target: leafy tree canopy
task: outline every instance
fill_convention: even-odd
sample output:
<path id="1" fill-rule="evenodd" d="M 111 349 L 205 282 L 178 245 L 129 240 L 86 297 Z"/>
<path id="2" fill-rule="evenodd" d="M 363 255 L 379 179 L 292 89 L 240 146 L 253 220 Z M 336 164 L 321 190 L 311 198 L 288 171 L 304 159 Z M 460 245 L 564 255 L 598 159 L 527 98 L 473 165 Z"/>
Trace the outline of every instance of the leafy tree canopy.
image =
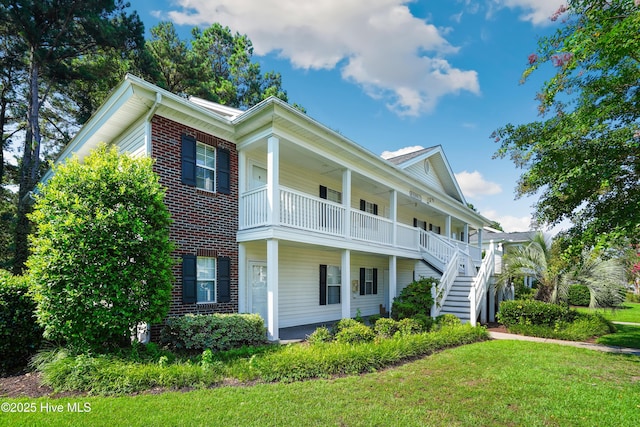
<path id="1" fill-rule="evenodd" d="M 550 64 L 555 73 L 542 87 L 538 97 L 541 120 L 521 125 L 508 124 L 496 130 L 492 136 L 500 145 L 495 157 L 510 157 L 515 164 L 525 170 L 516 186 L 518 196 L 540 194 L 535 209 L 535 217 L 539 224 L 555 225 L 568 218 L 574 223 L 568 234 L 577 248 L 581 245 L 608 244 L 612 240 L 625 236 L 637 241 L 640 224 L 640 91 L 640 2 L 629 0 L 570 0 L 567 8 L 561 7 L 551 19 L 563 21 L 554 34 L 539 40 L 537 52 L 529 55 L 529 66 L 523 74 L 523 81 L 546 64 Z"/>
<path id="2" fill-rule="evenodd" d="M 42 185 L 31 218 L 38 229 L 31 237 L 33 252 L 26 263 L 35 289 L 38 321 L 45 329 L 45 337 L 58 341 L 80 350 L 99 349 L 119 343 L 129 335 L 131 329 L 140 322 L 159 323 L 168 312 L 172 288 L 171 253 L 173 246 L 169 240 L 170 217 L 164 202 L 164 189 L 160 186 L 158 176 L 153 172 L 151 158 L 135 159 L 103 146 L 84 159 L 82 163 L 76 158 L 56 167 L 54 175 L 46 185 Z"/>

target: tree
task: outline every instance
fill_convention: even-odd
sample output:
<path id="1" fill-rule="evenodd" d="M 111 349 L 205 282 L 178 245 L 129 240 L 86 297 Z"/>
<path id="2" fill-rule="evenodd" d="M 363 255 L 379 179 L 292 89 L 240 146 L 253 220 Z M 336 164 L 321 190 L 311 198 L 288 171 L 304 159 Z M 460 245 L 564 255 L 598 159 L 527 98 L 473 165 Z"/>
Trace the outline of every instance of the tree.
<path id="1" fill-rule="evenodd" d="M 630 0 L 570 0 L 567 8 L 561 7 L 552 19 L 563 17 L 563 22 L 554 34 L 539 40 L 537 53 L 529 55 L 529 66 L 523 74 L 523 81 L 547 63 L 554 69 L 554 76 L 546 81 L 537 97 L 542 120 L 519 125 L 508 124 L 496 130 L 492 137 L 501 143 L 495 157 L 510 157 L 514 163 L 525 170 L 516 186 L 518 196 L 540 194 L 534 215 L 540 224 L 556 225 L 567 218 L 574 223 L 568 234 L 574 243 L 575 253 L 579 255 L 583 247 L 609 243 L 623 235 L 637 241 L 640 229 L 640 92 L 640 5 Z"/>
<path id="2" fill-rule="evenodd" d="M 170 215 L 163 202 L 164 190 L 160 185 L 158 176 L 153 172 L 151 158 L 134 159 L 126 155 L 119 155 L 116 149 L 103 146 L 85 158 L 82 165 L 76 157 L 54 168 L 54 175 L 46 185 L 40 185 L 36 203 L 31 218 L 37 228 L 32 238 L 33 252 L 27 263 L 35 291 L 38 321 L 44 328 L 45 337 L 51 340 L 64 342 L 71 347 L 81 350 L 93 349 L 98 350 L 126 339 L 132 328 L 141 322 L 158 323 L 167 315 L 170 301 L 172 282 L 172 245 L 169 240 Z"/>
<path id="3" fill-rule="evenodd" d="M 216 23 L 203 30 L 197 27 L 192 30 L 192 40 L 188 43 L 180 39 L 172 23 L 162 22 L 151 29 L 151 39 L 146 44 L 147 50 L 154 60 L 153 70 L 151 74 L 152 82 L 174 93 L 185 96 L 191 95 L 236 108 L 249 108 L 272 95 L 288 102 L 287 92 L 282 89 L 281 74 L 271 71 L 263 74 L 259 63 L 252 61 L 253 47 L 248 37 L 237 33 L 233 34 L 229 28 Z M 298 109 L 305 111 L 301 107 L 294 105 Z"/>
<path id="4" fill-rule="evenodd" d="M 20 166 L 16 235 L 15 242 L 16 249 L 14 271 L 21 272 L 28 254 L 27 237 L 31 229 L 27 216 L 30 209 L 30 193 L 37 183 L 41 169 L 41 156 L 42 130 L 41 116 L 42 106 L 46 105 L 57 86 L 62 86 L 82 76 L 77 74 L 73 64 L 74 60 L 97 51 L 102 47 L 118 47 L 125 51 L 142 42 L 143 26 L 136 13 L 128 15 L 124 11 L 129 5 L 119 0 L 57 0 L 44 2 L 37 0 L 1 0 L 0 5 L 0 18 L 17 36 L 25 51 L 27 104 L 26 119 L 26 129 Z"/>
<path id="5" fill-rule="evenodd" d="M 505 254 L 500 282 L 504 283 L 515 276 L 526 276 L 533 277 L 539 285 L 536 299 L 554 303 L 566 302 L 570 286 L 576 284 L 584 285 L 589 289 L 591 301 L 590 307 L 610 307 L 619 305 L 624 299 L 625 268 L 618 258 L 610 257 L 600 251 L 586 249 L 578 256 L 569 257 L 562 248 L 566 244 L 561 237 L 552 242 L 544 237 L 543 233 L 536 233 L 527 244 L 520 247 L 514 248 Z"/>

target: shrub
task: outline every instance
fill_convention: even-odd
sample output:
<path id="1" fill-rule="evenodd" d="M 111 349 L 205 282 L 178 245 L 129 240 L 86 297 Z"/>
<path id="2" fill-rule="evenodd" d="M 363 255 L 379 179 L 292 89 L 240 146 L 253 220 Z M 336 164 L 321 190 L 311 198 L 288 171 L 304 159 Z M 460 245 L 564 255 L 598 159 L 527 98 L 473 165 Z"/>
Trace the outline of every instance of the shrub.
<path id="1" fill-rule="evenodd" d="M 640 303 L 640 294 L 636 294 L 632 292 L 627 292 L 626 295 L 626 301 L 629 302 L 636 303 Z"/>
<path id="2" fill-rule="evenodd" d="M 388 318 L 381 318 L 375 323 L 374 327 L 374 331 L 378 337 L 383 338 L 389 338 L 393 337 L 399 328 L 398 322 L 396 320 Z"/>
<path id="3" fill-rule="evenodd" d="M 354 344 L 373 341 L 375 338 L 375 334 L 371 328 L 359 322 L 352 325 L 347 327 L 343 327 L 336 333 L 334 338 L 336 342 L 340 343 L 349 344 Z"/>
<path id="4" fill-rule="evenodd" d="M 445 314 L 438 316 L 435 321 L 436 324 L 441 327 L 457 326 L 462 324 L 461 320 L 456 316 L 452 314 Z"/>
<path id="5" fill-rule="evenodd" d="M 405 318 L 398 321 L 398 330 L 396 334 L 403 336 L 425 332 L 424 326 L 419 320 L 412 318 Z"/>
<path id="6" fill-rule="evenodd" d="M 354 319 L 348 318 L 343 318 L 334 324 L 332 328 L 332 333 L 334 336 L 338 333 L 343 329 L 361 324 L 363 324 Z"/>
<path id="7" fill-rule="evenodd" d="M 591 299 L 591 295 L 590 291 L 588 287 L 583 285 L 570 285 L 568 291 L 568 304 L 574 306 L 589 306 Z"/>
<path id="8" fill-rule="evenodd" d="M 529 300 L 534 299 L 536 292 L 536 288 L 531 288 L 527 286 L 523 283 L 519 283 L 514 286 L 515 294 L 515 300 Z"/>
<path id="9" fill-rule="evenodd" d="M 240 347 L 264 344 L 266 340 L 264 321 L 258 314 L 222 314 L 200 315 L 188 314 L 184 316 L 168 318 L 160 333 L 160 342 L 172 349 L 194 353 L 200 353 L 207 349 L 215 351 L 222 351 Z"/>
<path id="10" fill-rule="evenodd" d="M 136 158 L 118 154 L 116 148 L 108 149 L 103 145 L 84 159 L 82 163 L 76 158 L 54 168 L 54 174 L 45 186 L 41 184 L 31 219 L 38 228 L 31 239 L 33 252 L 27 263 L 34 284 L 38 321 L 44 328 L 44 338 L 65 343 L 77 350 L 98 350 L 128 341 L 130 330 L 140 322 L 159 323 L 168 313 L 173 278 L 171 253 L 173 246 L 169 239 L 170 215 L 163 201 L 165 192 L 152 168 L 153 162 L 150 158 Z"/>
<path id="11" fill-rule="evenodd" d="M 576 341 L 584 341 L 594 337 L 598 337 L 615 332 L 615 326 L 599 314 L 595 313 L 577 313 L 574 319 L 570 322 L 562 320 L 558 320 L 552 325 L 516 324 L 509 327 L 510 332 L 529 336 Z"/>
<path id="12" fill-rule="evenodd" d="M 569 322 L 573 320 L 578 312 L 571 310 L 565 306 L 555 304 L 551 304 L 540 301 L 530 300 L 513 300 L 511 301 L 503 301 L 500 305 L 500 309 L 497 317 L 498 321 L 508 327 L 518 324 L 539 325 L 553 326 L 558 321 L 565 321 Z"/>
<path id="13" fill-rule="evenodd" d="M 28 290 L 27 280 L 19 276 L 13 276 L 4 270 L 0 270 L 0 374 L 11 373 L 27 365 L 29 357 L 38 349 L 42 338 L 42 328 L 36 323 L 35 313 L 36 305 Z"/>
<path id="14" fill-rule="evenodd" d="M 312 345 L 323 343 L 331 342 L 333 338 L 332 334 L 327 327 L 321 326 L 323 327 L 319 327 L 307 337 L 307 341 Z"/>
<path id="15" fill-rule="evenodd" d="M 434 302 L 431 292 L 432 287 L 439 282 L 438 279 L 431 278 L 422 278 L 411 283 L 402 290 L 399 296 L 394 299 L 391 312 L 393 319 L 398 320 L 404 318 L 409 318 L 420 314 L 426 316 L 430 316 L 431 308 Z"/>

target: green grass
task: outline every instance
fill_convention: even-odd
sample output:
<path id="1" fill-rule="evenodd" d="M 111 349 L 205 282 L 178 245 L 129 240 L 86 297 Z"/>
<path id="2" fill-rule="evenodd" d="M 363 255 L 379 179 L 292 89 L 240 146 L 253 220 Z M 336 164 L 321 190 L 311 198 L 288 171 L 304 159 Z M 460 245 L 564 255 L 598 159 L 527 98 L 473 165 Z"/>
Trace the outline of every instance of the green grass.
<path id="1" fill-rule="evenodd" d="M 640 326 L 625 325 L 617 324 L 616 327 L 617 331 L 615 333 L 603 336 L 597 339 L 597 343 L 605 345 L 640 349 Z"/>
<path id="2" fill-rule="evenodd" d="M 0 399 L 4 402 L 20 402 L 35 403 L 38 411 L 32 414 L 18 413 L 0 413 L 0 425 L 47 425 L 143 426 L 152 425 L 315 426 L 335 425 L 356 426 L 477 426 L 592 426 L 597 425 L 636 426 L 640 417 L 640 358 L 548 344 L 516 341 L 489 341 L 450 349 L 395 368 L 369 374 L 333 379 L 288 383 L 260 384 L 250 387 L 225 387 L 181 393 L 119 397 L 79 397 L 60 399 Z M 90 413 L 68 413 L 66 403 L 90 404 Z M 40 411 L 40 404 L 63 405 L 64 413 L 48 413 Z"/>
<path id="3" fill-rule="evenodd" d="M 623 308 L 614 310 L 610 309 L 598 309 L 594 310 L 587 308 L 578 307 L 577 310 L 584 312 L 597 312 L 601 314 L 609 320 L 614 321 L 623 322 L 640 323 L 640 303 L 624 302 Z"/>

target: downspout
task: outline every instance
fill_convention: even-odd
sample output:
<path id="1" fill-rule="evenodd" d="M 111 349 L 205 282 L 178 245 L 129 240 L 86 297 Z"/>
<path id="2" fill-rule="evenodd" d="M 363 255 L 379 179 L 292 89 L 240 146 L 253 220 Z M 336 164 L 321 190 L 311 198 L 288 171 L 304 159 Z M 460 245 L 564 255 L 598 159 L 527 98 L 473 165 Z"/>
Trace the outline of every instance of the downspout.
<path id="1" fill-rule="evenodd" d="M 162 101 L 162 93 L 156 92 L 155 102 L 154 103 L 145 117 L 146 127 L 146 132 L 145 130 L 146 138 L 146 148 L 147 156 L 151 157 L 152 153 L 151 132 L 151 120 L 153 116 L 154 116 Z"/>

